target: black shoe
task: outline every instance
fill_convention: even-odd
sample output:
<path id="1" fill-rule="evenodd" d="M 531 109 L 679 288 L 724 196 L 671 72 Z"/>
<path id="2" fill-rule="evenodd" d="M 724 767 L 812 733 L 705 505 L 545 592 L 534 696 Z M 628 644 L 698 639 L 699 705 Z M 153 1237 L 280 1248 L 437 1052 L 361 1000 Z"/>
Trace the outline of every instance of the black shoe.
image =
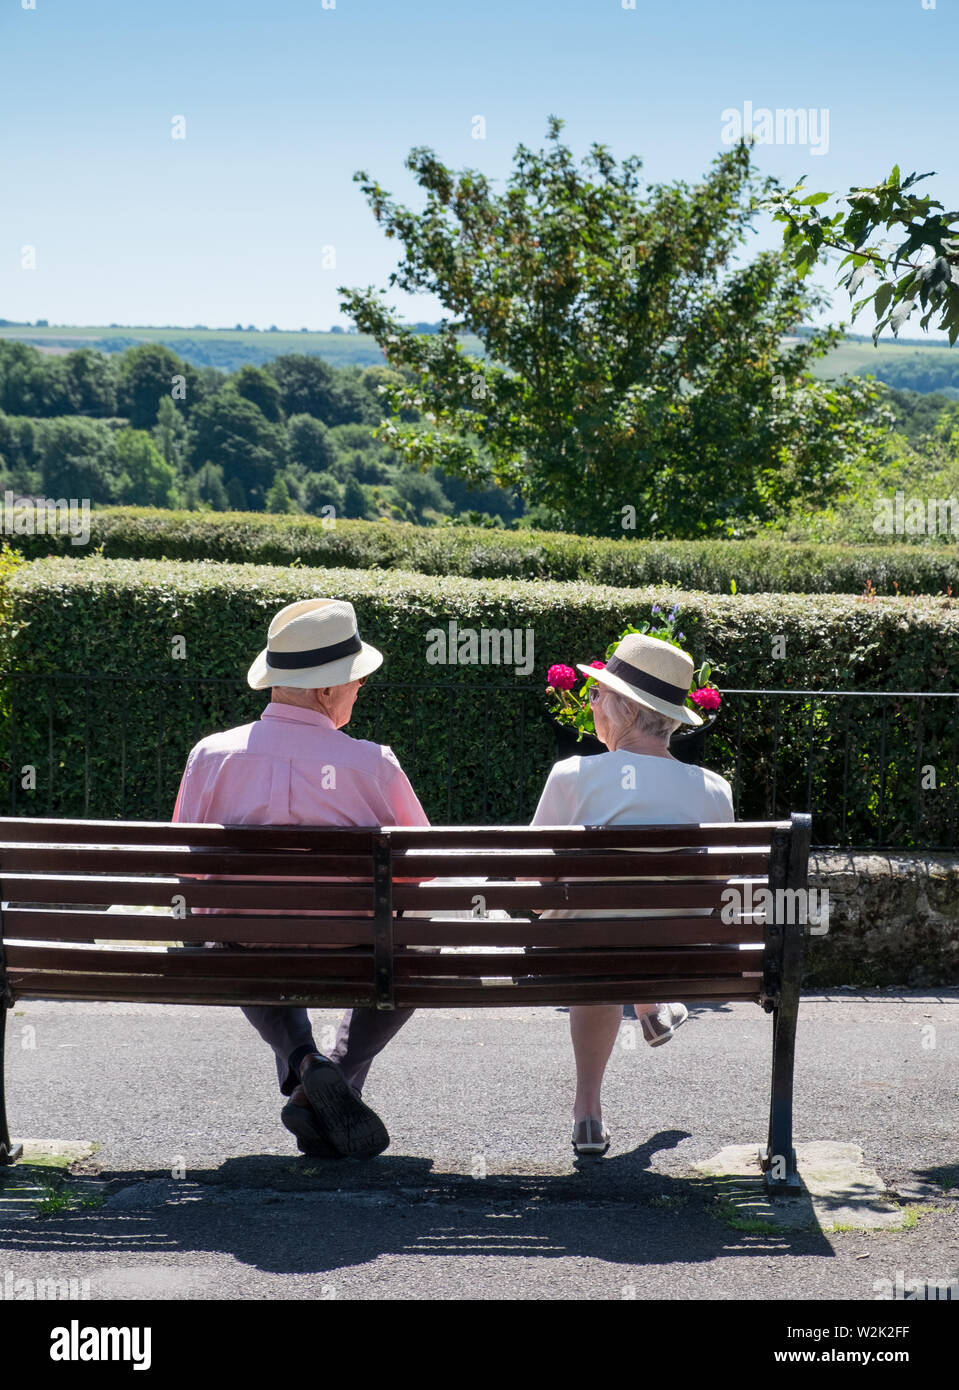
<path id="1" fill-rule="evenodd" d="M 327 1159 L 338 1159 L 340 1155 L 327 1140 L 317 1121 L 316 1117 L 311 1107 L 304 1107 L 289 1100 L 281 1112 L 281 1120 L 285 1127 L 296 1137 L 299 1150 L 308 1156 Z"/>
<path id="2" fill-rule="evenodd" d="M 375 1112 L 363 1103 L 359 1096 L 346 1082 L 337 1066 L 326 1057 L 314 1053 L 308 1060 L 299 1080 L 311 1105 L 323 1141 L 334 1149 L 338 1156 L 361 1158 L 375 1156 L 387 1148 L 390 1142 L 387 1130 Z"/>

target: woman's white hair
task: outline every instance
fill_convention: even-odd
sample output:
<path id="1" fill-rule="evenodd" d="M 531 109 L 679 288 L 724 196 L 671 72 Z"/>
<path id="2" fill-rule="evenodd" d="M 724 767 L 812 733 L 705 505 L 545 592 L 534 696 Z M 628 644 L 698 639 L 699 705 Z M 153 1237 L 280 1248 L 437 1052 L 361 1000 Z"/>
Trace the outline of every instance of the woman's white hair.
<path id="1" fill-rule="evenodd" d="M 617 744 L 633 730 L 667 743 L 672 733 L 681 726 L 681 721 L 659 713 L 622 695 L 608 687 L 604 687 L 603 707 Z"/>

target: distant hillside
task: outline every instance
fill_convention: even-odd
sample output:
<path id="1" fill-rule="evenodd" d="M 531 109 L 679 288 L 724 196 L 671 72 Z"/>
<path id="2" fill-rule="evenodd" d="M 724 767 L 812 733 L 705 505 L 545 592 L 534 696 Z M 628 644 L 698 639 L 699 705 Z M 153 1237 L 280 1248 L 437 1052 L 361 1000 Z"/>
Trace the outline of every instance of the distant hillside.
<path id="1" fill-rule="evenodd" d="M 893 387 L 925 393 L 940 392 L 959 399 L 959 350 L 914 340 L 905 342 L 882 341 L 875 347 L 870 339 L 847 338 L 842 344 L 813 367 L 814 376 L 825 379 L 846 375 L 871 375 Z"/>
<path id="2" fill-rule="evenodd" d="M 37 328 L 10 324 L 0 327 L 0 337 L 27 342 L 43 351 L 60 352 L 87 346 L 106 353 L 117 353 L 143 342 L 160 342 L 196 366 L 211 366 L 231 372 L 245 365 L 262 365 L 280 356 L 295 353 L 319 356 L 332 365 L 364 367 L 383 364 L 385 360 L 374 339 L 369 336 L 346 332 L 327 332 L 257 331 L 253 330 L 117 326 L 113 327 L 55 326 Z M 470 351 L 482 352 L 477 338 L 465 338 Z"/>
<path id="3" fill-rule="evenodd" d="M 196 366 L 212 366 L 231 372 L 245 365 L 261 365 L 290 352 L 317 355 L 336 367 L 382 365 L 384 358 L 373 338 L 348 332 L 303 332 L 164 327 L 99 327 L 65 326 L 36 327 L 7 324 L 0 327 L 0 336 L 28 342 L 52 354 L 86 346 L 111 354 L 143 342 L 161 342 Z M 917 341 L 883 341 L 875 348 L 869 338 L 850 337 L 813 369 L 817 378 L 872 374 L 891 386 L 922 392 L 941 392 L 959 399 L 959 350 Z M 477 338 L 468 336 L 463 341 L 468 351 L 482 356 L 482 346 Z"/>

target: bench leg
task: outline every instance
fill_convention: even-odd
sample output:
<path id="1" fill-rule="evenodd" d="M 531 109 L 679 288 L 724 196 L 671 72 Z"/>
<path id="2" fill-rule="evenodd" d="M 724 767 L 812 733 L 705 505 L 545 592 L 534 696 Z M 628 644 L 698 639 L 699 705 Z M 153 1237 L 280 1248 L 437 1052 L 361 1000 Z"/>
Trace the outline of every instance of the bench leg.
<path id="1" fill-rule="evenodd" d="M 7 1009 L 6 1003 L 0 1000 L 0 1165 L 9 1165 L 15 1163 L 22 1155 L 22 1144 L 13 1145 L 10 1138 L 6 1118 L 4 1081 L 5 1071 L 4 1045 Z"/>
<path id="2" fill-rule="evenodd" d="M 802 1192 L 792 1134 L 793 1083 L 796 1029 L 799 1000 L 799 991 L 784 988 L 773 1016 L 773 1051 L 769 1130 L 767 1147 L 760 1151 L 760 1160 L 765 1176 L 766 1191 L 772 1194 L 798 1195 Z"/>

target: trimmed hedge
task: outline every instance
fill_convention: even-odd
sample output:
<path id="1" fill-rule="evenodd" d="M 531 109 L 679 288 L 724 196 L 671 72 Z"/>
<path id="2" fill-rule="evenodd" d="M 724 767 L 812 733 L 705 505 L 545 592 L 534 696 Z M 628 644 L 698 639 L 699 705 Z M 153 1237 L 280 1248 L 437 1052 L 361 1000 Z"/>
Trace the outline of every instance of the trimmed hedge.
<path id="1" fill-rule="evenodd" d="M 561 533 L 452 527 L 428 528 L 393 523 L 337 520 L 335 527 L 325 528 L 318 519 L 249 513 L 195 513 L 136 508 L 105 508 L 92 511 L 89 549 L 111 558 L 205 560 L 239 563 L 401 569 L 423 574 L 489 578 L 576 580 L 634 588 L 656 583 L 729 595 L 734 582 L 739 593 L 862 593 L 870 582 L 878 593 L 936 593 L 959 592 L 959 553 L 954 546 L 890 543 L 865 546 L 805 544 L 775 540 L 649 542 L 578 537 Z M 15 543 L 28 558 L 81 553 L 67 535 L 15 537 Z"/>
<path id="2" fill-rule="evenodd" d="M 865 600 L 848 596 L 722 596 L 657 589 L 634 591 L 586 585 L 436 578 L 400 572 L 297 570 L 213 564 L 49 559 L 21 566 L 8 581 L 18 632 L 7 640 L 16 696 L 14 767 L 38 766 L 37 791 L 16 791 L 15 808 L 38 814 L 168 818 L 187 751 L 196 739 L 215 729 L 257 718 L 267 697 L 246 688 L 245 675 L 275 612 L 286 603 L 314 594 L 347 598 L 356 605 L 362 634 L 384 652 L 385 663 L 360 695 L 350 732 L 392 744 L 435 822 L 528 820 L 555 753 L 542 690 L 548 665 L 596 658 L 626 622 L 647 619 L 653 603 L 681 602 L 685 644 L 697 658 L 711 659 L 720 688 L 959 691 L 959 608 L 947 598 Z M 868 699 L 844 704 L 764 696 L 729 698 L 709 745 L 706 763 L 730 775 L 737 763 L 741 773 L 739 814 L 764 816 L 802 808 L 810 788 L 818 843 L 871 843 L 881 817 L 890 842 L 940 844 L 955 835 L 953 791 L 915 791 L 920 730 L 940 788 L 955 788 L 954 701 L 893 702 L 885 718 Z M 453 621 L 461 628 L 532 629 L 535 652 L 531 675 L 500 666 L 430 665 L 427 633 Z M 174 656 L 177 637 L 185 640 L 185 659 Z"/>

